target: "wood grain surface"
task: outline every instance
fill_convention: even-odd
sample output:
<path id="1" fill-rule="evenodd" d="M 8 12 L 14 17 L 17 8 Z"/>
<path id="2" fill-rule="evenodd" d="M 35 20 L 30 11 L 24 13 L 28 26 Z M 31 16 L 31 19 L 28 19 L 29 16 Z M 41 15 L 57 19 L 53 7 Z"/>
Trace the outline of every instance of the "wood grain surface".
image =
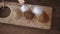
<path id="1" fill-rule="evenodd" d="M 43 11 L 47 14 L 48 18 L 47 19 L 49 18 L 49 20 L 46 23 L 41 22 L 41 20 L 39 22 L 38 19 L 43 18 L 39 16 L 35 16 L 35 18 L 33 18 L 32 20 L 27 20 L 24 18 L 24 15 L 22 15 L 23 13 L 21 13 L 21 10 L 19 9 L 20 6 L 19 6 L 19 3 L 14 3 L 14 2 L 5 2 L 5 6 L 6 6 L 10 8 L 10 11 L 11 11 L 10 15 L 8 17 L 5 18 L 0 18 L 0 22 L 4 23 L 13 24 L 13 25 L 21 25 L 21 26 L 27 26 L 27 27 L 35 27 L 35 28 L 41 28 L 41 29 L 50 29 L 51 28 L 51 19 L 52 19 L 52 7 L 47 7 L 47 6 L 31 5 L 32 8 L 29 8 L 29 9 L 33 9 L 33 6 L 35 7 L 39 7 L 39 9 L 40 9 Z M 26 6 L 30 7 L 30 4 L 25 4 Z M 0 3 L 1 6 L 3 3 Z M 43 16 L 44 13 L 41 14 Z M 21 16 L 21 18 L 19 18 Z M 43 20 L 44 20 L 44 17 Z M 7 14 L 9 14 L 7 13 Z M 30 11 L 30 10 L 29 10 Z M 2 14 L 1 14 L 2 15 Z M 22 15 L 22 16 L 21 15 Z M 35 19 L 36 18 L 36 19 Z"/>

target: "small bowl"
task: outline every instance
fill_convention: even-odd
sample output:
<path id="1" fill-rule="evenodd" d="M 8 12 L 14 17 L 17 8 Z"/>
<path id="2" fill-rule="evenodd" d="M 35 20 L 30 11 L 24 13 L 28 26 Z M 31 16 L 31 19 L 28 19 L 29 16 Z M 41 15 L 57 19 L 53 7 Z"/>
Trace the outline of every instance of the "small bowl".
<path id="1" fill-rule="evenodd" d="M 5 18 L 9 16 L 11 12 L 10 8 L 6 6 L 2 7 L 4 6 L 0 7 L 0 16 L 1 18 Z"/>

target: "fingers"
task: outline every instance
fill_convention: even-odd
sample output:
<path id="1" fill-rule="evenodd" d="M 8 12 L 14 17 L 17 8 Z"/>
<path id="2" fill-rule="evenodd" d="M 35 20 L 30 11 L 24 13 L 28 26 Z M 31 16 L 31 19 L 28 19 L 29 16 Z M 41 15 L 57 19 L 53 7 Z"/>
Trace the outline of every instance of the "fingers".
<path id="1" fill-rule="evenodd" d="M 18 1 L 21 5 L 25 3 L 25 1 L 23 0 L 18 0 Z"/>

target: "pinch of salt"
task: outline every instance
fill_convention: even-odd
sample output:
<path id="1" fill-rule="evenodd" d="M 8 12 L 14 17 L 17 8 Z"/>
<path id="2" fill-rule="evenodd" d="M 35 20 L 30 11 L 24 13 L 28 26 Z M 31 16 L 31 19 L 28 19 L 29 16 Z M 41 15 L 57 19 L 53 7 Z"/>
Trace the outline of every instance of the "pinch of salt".
<path id="1" fill-rule="evenodd" d="M 34 6 L 36 7 L 33 7 L 32 11 L 37 17 L 37 15 L 41 15 L 43 11 L 42 12 L 42 8 L 38 7 Z"/>
<path id="2" fill-rule="evenodd" d="M 24 5 L 23 4 L 21 8 L 20 8 L 22 12 L 26 12 L 29 8 L 28 6 Z"/>

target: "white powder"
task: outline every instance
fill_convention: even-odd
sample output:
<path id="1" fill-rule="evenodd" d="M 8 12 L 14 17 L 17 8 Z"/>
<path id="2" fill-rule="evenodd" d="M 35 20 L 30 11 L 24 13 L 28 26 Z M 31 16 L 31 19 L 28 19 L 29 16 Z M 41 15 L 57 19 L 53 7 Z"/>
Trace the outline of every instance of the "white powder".
<path id="1" fill-rule="evenodd" d="M 32 12 L 36 15 L 41 15 L 43 11 L 42 12 L 42 8 L 35 6 L 34 8 L 33 6 Z"/>
<path id="2" fill-rule="evenodd" d="M 34 6 L 32 10 L 33 13 L 37 16 L 42 14 L 42 12 L 43 12 L 41 7 L 35 6 Z M 21 5 L 23 6 L 20 8 L 22 12 L 27 12 L 25 11 L 29 10 L 29 6 L 25 5 Z"/>
<path id="3" fill-rule="evenodd" d="M 21 8 L 20 8 L 22 12 L 26 12 L 29 8 L 28 6 L 24 5 L 23 4 Z"/>

